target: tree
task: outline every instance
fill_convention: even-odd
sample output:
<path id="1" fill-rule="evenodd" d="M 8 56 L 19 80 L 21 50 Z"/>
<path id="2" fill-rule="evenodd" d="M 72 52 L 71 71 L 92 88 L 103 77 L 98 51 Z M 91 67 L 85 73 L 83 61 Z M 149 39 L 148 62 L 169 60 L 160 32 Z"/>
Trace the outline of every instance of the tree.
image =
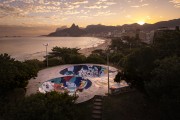
<path id="1" fill-rule="evenodd" d="M 70 96 L 66 93 L 61 94 L 56 92 L 50 92 L 45 94 L 39 93 L 26 97 L 22 100 L 17 103 L 10 108 L 8 112 L 3 115 L 5 120 L 74 120 L 77 118 L 75 108 L 75 103 L 76 97 L 72 96 Z"/>
<path id="2" fill-rule="evenodd" d="M 35 69 L 39 71 L 39 70 L 44 68 L 44 67 L 47 65 L 43 63 L 43 62 L 36 59 L 31 59 L 33 60 L 27 60 L 23 63 L 25 63 L 29 65 Z"/>
<path id="3" fill-rule="evenodd" d="M 33 63 L 29 61 L 24 62 L 16 61 L 7 54 L 1 54 L 0 57 L 0 95 L 4 95 L 5 94 L 9 91 L 14 89 L 15 88 L 25 88 L 28 83 L 28 80 L 33 77 L 36 77 L 39 69 L 38 68 L 35 64 L 31 64 Z"/>
<path id="4" fill-rule="evenodd" d="M 85 60 L 85 56 L 80 54 L 78 51 L 80 50 L 76 48 L 65 48 L 67 47 L 62 48 L 58 47 L 55 47 L 51 50 L 53 51 L 48 54 L 50 54 L 49 56 L 50 64 L 57 65 L 61 64 L 61 63 L 64 64 L 62 63 L 67 64 L 74 64 L 83 63 Z M 60 60 L 60 64 L 58 61 L 58 60 Z M 56 63 L 51 63 L 51 62 L 55 62 Z"/>
<path id="5" fill-rule="evenodd" d="M 109 57 L 110 55 L 110 62 L 114 64 L 115 65 L 119 66 L 122 65 L 122 60 L 124 56 L 122 53 L 118 52 L 113 52 L 115 53 L 110 53 Z"/>
<path id="6" fill-rule="evenodd" d="M 65 62 L 61 59 L 63 58 L 54 57 L 53 58 L 49 58 L 48 61 L 48 66 L 55 66 L 65 64 Z M 43 62 L 46 63 L 46 60 Z"/>
<path id="7" fill-rule="evenodd" d="M 114 79 L 114 82 L 120 83 L 120 82 L 124 77 L 123 72 L 118 72 Z"/>
<path id="8" fill-rule="evenodd" d="M 154 68 L 154 62 L 156 59 L 156 54 L 154 50 L 152 48 L 148 47 L 144 47 L 135 51 L 129 55 L 127 57 L 125 61 L 124 69 L 125 75 L 127 79 L 132 85 L 133 86 L 137 88 L 143 92 L 145 92 L 144 86 L 144 82 L 147 81 L 151 80 L 152 76 L 151 72 Z"/>
<path id="9" fill-rule="evenodd" d="M 180 56 L 180 31 L 177 31 L 168 30 L 164 31 L 157 31 L 154 36 L 153 45 L 153 47 L 157 50 L 159 58 L 162 59 L 166 57 L 174 55 L 179 56 Z"/>
<path id="10" fill-rule="evenodd" d="M 87 63 L 91 63 L 100 64 L 105 64 L 106 62 L 102 57 L 96 54 L 92 54 L 88 56 L 86 60 Z"/>
<path id="11" fill-rule="evenodd" d="M 145 88 L 148 94 L 148 97 L 152 100 L 158 103 L 159 107 L 161 110 L 164 116 L 164 119 L 171 120 L 180 119 L 179 111 L 180 105 L 180 82 L 180 57 L 174 56 L 173 57 L 169 57 L 165 58 L 162 60 L 158 60 L 156 63 L 157 67 L 153 70 L 152 75 L 153 73 L 153 77 L 151 81 L 145 83 Z"/>
<path id="12" fill-rule="evenodd" d="M 166 96 L 167 97 L 171 98 L 175 98 L 179 97 L 180 100 L 180 94 L 179 96 L 180 88 L 180 79 L 179 81 L 180 75 L 180 57 L 174 56 L 172 57 L 168 57 L 162 60 L 157 60 L 156 62 L 156 66 L 157 66 L 152 72 L 153 77 L 151 81 L 147 82 L 146 82 L 145 86 L 150 97 L 161 98 Z"/>

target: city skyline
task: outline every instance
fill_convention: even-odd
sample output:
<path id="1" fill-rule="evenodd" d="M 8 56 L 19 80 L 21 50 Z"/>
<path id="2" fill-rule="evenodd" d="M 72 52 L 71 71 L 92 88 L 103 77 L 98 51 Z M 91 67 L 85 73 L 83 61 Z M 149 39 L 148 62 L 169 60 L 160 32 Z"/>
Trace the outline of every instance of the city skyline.
<path id="1" fill-rule="evenodd" d="M 180 8 L 180 0 L 122 0 L 0 0 L 0 26 L 10 26 L 35 27 L 33 28 L 43 27 L 47 28 L 47 30 L 51 31 L 56 28 L 64 25 L 68 27 L 73 23 L 77 24 L 81 27 L 86 27 L 87 25 L 94 24 L 113 25 L 113 26 L 126 24 L 139 23 L 139 24 L 150 23 L 152 24 L 161 21 L 165 21 L 167 20 L 180 18 L 179 10 Z"/>

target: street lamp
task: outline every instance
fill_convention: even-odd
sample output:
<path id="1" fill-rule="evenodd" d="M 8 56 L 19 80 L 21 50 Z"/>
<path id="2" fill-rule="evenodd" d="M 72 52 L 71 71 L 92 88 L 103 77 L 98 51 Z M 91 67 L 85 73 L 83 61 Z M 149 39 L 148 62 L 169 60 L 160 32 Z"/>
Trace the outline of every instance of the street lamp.
<path id="1" fill-rule="evenodd" d="M 107 60 L 108 72 L 108 96 L 110 92 L 109 91 L 110 86 L 109 81 L 109 53 L 112 53 L 113 51 L 114 50 L 109 50 L 108 48 L 107 55 Z"/>
<path id="2" fill-rule="evenodd" d="M 46 44 L 42 44 L 46 47 L 46 64 L 48 68 L 48 57 L 47 52 L 47 48 L 49 44 L 47 42 Z"/>
<path id="3" fill-rule="evenodd" d="M 107 59 L 108 71 L 108 96 L 109 94 L 109 53 L 107 51 Z"/>

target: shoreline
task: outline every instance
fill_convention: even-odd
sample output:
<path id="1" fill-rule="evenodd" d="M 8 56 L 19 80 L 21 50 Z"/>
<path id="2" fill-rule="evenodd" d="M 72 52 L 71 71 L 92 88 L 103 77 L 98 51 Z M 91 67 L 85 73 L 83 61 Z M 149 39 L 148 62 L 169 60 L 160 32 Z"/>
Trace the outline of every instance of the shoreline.
<path id="1" fill-rule="evenodd" d="M 106 50 L 109 45 L 111 45 L 111 39 L 107 38 L 99 38 L 104 40 L 104 43 L 100 44 L 97 46 L 88 48 L 80 49 L 79 52 L 80 53 L 83 55 L 87 56 L 86 57 L 90 55 L 92 52 L 93 51 L 99 49 Z"/>
<path id="2" fill-rule="evenodd" d="M 105 50 L 111 43 L 111 39 L 107 38 L 97 37 L 94 38 L 98 38 L 102 40 L 103 40 L 103 42 L 98 44 L 94 46 L 90 45 L 89 47 L 85 48 L 81 48 L 78 52 L 83 55 L 87 57 L 92 53 L 92 51 L 99 49 Z M 10 54 L 11 57 L 15 58 L 15 60 L 22 61 L 28 60 L 35 59 L 42 61 L 46 58 L 43 57 L 47 54 L 46 53 L 43 49 L 43 51 L 41 51 L 33 53 L 29 53 L 17 54 L 18 55 L 13 54 L 15 55 L 11 54 L 13 55 Z"/>

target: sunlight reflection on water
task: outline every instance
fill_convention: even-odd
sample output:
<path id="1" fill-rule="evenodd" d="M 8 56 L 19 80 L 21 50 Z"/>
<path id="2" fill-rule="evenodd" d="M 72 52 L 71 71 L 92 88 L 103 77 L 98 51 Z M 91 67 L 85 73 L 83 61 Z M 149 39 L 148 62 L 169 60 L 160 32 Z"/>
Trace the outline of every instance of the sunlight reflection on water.
<path id="1" fill-rule="evenodd" d="M 0 38 L 0 53 L 7 53 L 18 60 L 33 59 L 37 59 L 41 60 L 45 58 L 42 57 L 45 56 L 45 47 L 42 45 L 49 42 L 48 51 L 51 51 L 52 48 L 56 46 L 61 47 L 79 48 L 83 49 L 84 48 L 95 47 L 98 45 L 103 43 L 105 41 L 103 40 L 98 38 L 88 37 L 9 37 L 5 38 Z"/>

